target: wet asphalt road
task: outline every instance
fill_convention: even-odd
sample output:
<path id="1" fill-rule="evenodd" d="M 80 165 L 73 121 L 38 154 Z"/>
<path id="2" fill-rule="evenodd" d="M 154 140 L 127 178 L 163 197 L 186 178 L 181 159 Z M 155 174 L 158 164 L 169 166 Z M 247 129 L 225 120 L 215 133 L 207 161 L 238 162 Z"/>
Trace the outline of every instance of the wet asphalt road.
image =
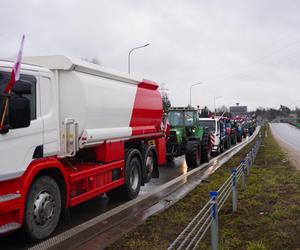
<path id="1" fill-rule="evenodd" d="M 54 235 L 56 235 L 78 225 L 112 209 L 124 203 L 124 201 L 119 201 L 111 200 L 105 195 L 103 195 L 94 199 L 79 205 L 71 209 L 69 214 L 66 219 L 62 220 L 56 230 Z M 142 196 L 150 192 L 153 188 L 161 185 L 179 176 L 188 171 L 184 156 L 183 157 L 179 157 L 171 164 L 165 165 L 160 167 L 160 177 L 157 179 L 153 179 L 148 183 L 144 186 L 141 189 L 139 196 Z M 0 249 L 24 249 L 33 246 L 34 244 L 29 243 L 23 236 L 22 230 L 7 236 L 0 237 Z"/>
<path id="2" fill-rule="evenodd" d="M 300 153 L 300 129 L 297 128 L 289 124 L 285 123 L 271 123 L 272 129 L 273 132 L 284 142 L 293 148 L 299 151 Z"/>

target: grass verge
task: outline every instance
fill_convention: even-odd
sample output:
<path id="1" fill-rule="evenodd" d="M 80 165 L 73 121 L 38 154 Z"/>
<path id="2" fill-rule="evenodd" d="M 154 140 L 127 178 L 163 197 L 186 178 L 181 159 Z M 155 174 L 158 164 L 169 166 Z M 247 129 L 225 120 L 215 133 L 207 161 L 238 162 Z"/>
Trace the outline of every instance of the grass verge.
<path id="1" fill-rule="evenodd" d="M 266 138 L 257 156 L 254 166 L 251 170 L 251 174 L 245 191 L 238 190 L 238 213 L 232 214 L 229 200 L 219 215 L 220 233 L 220 249 L 297 249 L 300 243 L 300 171 L 295 170 L 285 161 L 286 157 L 269 132 L 269 137 Z M 244 157 L 252 146 L 254 142 L 248 145 L 229 161 L 208 178 L 208 182 L 203 183 L 197 187 L 183 199 L 161 213 L 151 217 L 144 223 L 131 232 L 125 235 L 106 249 L 166 249 L 208 200 L 208 194 L 210 190 L 216 190 L 228 177 L 233 166 L 237 166 L 242 158 Z M 210 249 L 209 232 L 206 238 L 199 247 L 199 249 Z"/>

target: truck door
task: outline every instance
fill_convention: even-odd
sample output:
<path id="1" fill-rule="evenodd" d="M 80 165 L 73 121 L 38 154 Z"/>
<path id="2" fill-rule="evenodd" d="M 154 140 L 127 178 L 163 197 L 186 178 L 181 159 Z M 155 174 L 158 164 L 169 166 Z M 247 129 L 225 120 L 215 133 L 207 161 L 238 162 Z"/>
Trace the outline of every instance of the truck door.
<path id="1" fill-rule="evenodd" d="M 29 95 L 23 95 L 30 99 L 31 119 L 30 126 L 25 128 L 11 129 L 5 134 L 0 134 L 0 181 L 14 178 L 22 175 L 31 161 L 35 158 L 41 157 L 43 153 L 43 125 L 41 117 L 40 119 L 39 86 L 38 81 L 39 79 L 38 72 L 34 72 L 23 70 L 22 69 L 20 79 L 28 81 L 32 84 L 32 93 Z M 2 93 L 10 77 L 10 69 L 4 68 L 0 69 L 0 93 Z M 4 103 L 4 98 L 0 98 L 0 113 L 2 118 Z"/>

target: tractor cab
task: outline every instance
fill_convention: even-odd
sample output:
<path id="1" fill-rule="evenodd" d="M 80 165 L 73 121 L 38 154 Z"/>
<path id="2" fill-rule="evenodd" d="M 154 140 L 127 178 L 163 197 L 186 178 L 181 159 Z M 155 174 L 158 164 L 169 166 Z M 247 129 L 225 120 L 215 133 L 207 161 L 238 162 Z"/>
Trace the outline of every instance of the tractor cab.
<path id="1" fill-rule="evenodd" d="M 175 131 L 176 135 L 180 135 L 186 137 L 192 136 L 195 132 L 198 125 L 198 112 L 196 109 L 190 108 L 171 108 L 168 114 L 168 121 L 170 125 L 170 130 L 172 135 Z"/>

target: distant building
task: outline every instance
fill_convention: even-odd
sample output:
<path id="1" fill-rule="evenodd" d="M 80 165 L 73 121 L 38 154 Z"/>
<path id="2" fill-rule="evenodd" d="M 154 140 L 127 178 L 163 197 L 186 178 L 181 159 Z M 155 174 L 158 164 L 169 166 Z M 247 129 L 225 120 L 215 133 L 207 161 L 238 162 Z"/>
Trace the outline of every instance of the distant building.
<path id="1" fill-rule="evenodd" d="M 232 117 L 241 116 L 246 116 L 247 114 L 247 106 L 240 106 L 240 103 L 236 103 L 236 106 L 230 106 L 230 112 L 232 116 Z"/>

